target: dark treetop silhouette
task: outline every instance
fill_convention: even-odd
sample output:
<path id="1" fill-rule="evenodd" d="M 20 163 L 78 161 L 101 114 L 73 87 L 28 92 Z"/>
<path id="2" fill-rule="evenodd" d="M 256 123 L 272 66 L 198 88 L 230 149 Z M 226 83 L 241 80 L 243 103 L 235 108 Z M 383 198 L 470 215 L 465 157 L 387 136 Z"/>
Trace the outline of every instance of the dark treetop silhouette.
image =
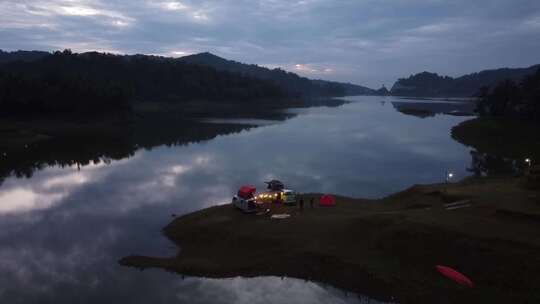
<path id="1" fill-rule="evenodd" d="M 470 97 L 476 94 L 481 87 L 486 86 L 491 86 L 506 79 L 517 81 L 528 75 L 533 74 L 540 66 L 540 65 L 536 65 L 526 68 L 504 68 L 492 70 L 487 70 L 476 73 L 469 74 L 456 78 L 445 76 L 441 76 L 435 73 L 424 72 L 413 75 L 407 78 L 401 78 L 394 84 L 391 90 L 391 94 L 396 96 L 433 97 Z"/>

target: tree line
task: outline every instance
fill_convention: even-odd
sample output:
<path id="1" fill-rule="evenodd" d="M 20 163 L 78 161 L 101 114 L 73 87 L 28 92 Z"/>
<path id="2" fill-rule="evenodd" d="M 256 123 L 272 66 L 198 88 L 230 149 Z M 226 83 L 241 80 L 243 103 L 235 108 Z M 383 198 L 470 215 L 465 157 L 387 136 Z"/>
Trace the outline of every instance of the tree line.
<path id="1" fill-rule="evenodd" d="M 525 77 L 519 82 L 512 80 L 507 80 L 500 82 L 491 88 L 489 87 L 482 87 L 479 92 L 477 106 L 476 110 L 480 116 L 509 117 L 524 119 L 540 123 L 540 68 L 534 73 Z"/>
<path id="2" fill-rule="evenodd" d="M 476 73 L 469 74 L 454 78 L 446 76 L 441 76 L 435 73 L 424 72 L 405 78 L 398 79 L 391 90 L 391 94 L 397 96 L 428 97 L 470 97 L 475 95 L 479 89 L 485 86 L 492 86 L 506 79 L 518 81 L 524 77 L 533 73 L 540 67 L 540 65 L 536 65 L 525 68 L 504 68 L 492 70 L 486 70 Z"/>
<path id="3" fill-rule="evenodd" d="M 81 114 L 127 112 L 136 100 L 182 102 L 193 100 L 236 101 L 243 102 L 265 98 L 282 98 L 288 96 L 280 87 L 266 81 L 247 76 L 183 62 L 168 58 L 141 55 L 125 56 L 92 52 L 88 53 L 76 54 L 67 49 L 31 62 L 20 61 L 10 62 L 0 66 L 0 113 L 77 113 Z"/>

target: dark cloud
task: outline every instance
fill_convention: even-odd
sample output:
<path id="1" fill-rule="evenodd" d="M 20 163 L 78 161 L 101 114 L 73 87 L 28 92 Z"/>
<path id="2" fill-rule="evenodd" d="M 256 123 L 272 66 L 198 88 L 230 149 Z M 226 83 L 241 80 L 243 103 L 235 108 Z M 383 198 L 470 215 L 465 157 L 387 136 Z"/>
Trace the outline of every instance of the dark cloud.
<path id="1" fill-rule="evenodd" d="M 4 49 L 52 49 L 71 48 L 78 51 L 96 50 L 125 53 L 143 53 L 176 56 L 194 52 L 209 51 L 231 59 L 270 66 L 280 66 L 314 78 L 345 80 L 375 86 L 385 83 L 389 85 L 398 77 L 425 70 L 454 75 L 503 66 L 524 66 L 540 63 L 540 2 L 536 0 L 483 0 L 479 1 L 405 0 L 345 0 L 341 1 L 321 0 L 288 1 L 282 0 L 205 0 L 199 1 L 185 0 L 5 0 L 0 3 L 0 40 Z"/>

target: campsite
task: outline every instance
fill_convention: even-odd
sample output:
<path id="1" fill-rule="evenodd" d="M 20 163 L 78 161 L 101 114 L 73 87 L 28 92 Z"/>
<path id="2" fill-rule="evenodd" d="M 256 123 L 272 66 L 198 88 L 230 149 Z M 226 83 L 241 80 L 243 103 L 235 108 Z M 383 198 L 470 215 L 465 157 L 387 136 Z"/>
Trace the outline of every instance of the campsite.
<path id="1" fill-rule="evenodd" d="M 308 197 L 289 189 L 285 189 L 284 184 L 278 180 L 273 180 L 266 182 L 268 191 L 257 194 L 256 192 L 257 188 L 252 185 L 245 185 L 240 188 L 232 200 L 232 204 L 239 209 L 246 213 L 268 214 L 278 206 L 284 205 L 287 206 L 294 206 L 298 204 L 302 210 L 304 207 L 305 201 Z M 318 200 L 319 206 L 334 206 L 336 202 L 334 196 L 327 194 L 320 197 Z M 315 199 L 312 195 L 309 198 L 310 207 L 313 207 Z"/>
<path id="2" fill-rule="evenodd" d="M 517 178 L 468 179 L 461 182 L 416 186 L 379 200 L 353 199 L 336 195 L 334 207 L 321 206 L 320 202 L 333 196 L 318 194 L 302 194 L 303 199 L 308 201 L 312 198 L 319 202 L 312 209 L 272 204 L 270 213 L 258 215 L 244 213 L 232 204 L 214 207 L 177 218 L 164 228 L 164 234 L 181 248 L 177 256 L 163 257 L 128 256 L 120 260 L 120 264 L 144 269 L 156 267 L 188 275 L 209 277 L 260 276 L 287 276 L 320 282 L 389 302 L 396 300 L 400 303 L 523 303 L 540 300 L 540 293 L 529 294 L 540 282 L 536 274 L 540 269 L 540 234 L 537 228 L 540 215 L 540 198 L 536 191 L 527 189 L 527 177 Z M 271 214 L 290 214 L 287 218 L 273 219 Z"/>

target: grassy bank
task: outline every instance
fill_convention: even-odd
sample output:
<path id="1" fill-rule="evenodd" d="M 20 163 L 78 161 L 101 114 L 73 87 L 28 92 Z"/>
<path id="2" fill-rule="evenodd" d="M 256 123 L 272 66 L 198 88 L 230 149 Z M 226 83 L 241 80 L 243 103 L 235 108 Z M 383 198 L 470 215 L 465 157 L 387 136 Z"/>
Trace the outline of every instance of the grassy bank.
<path id="1" fill-rule="evenodd" d="M 165 258 L 131 256 L 121 259 L 120 264 L 142 268 L 158 267 L 188 275 L 215 277 L 276 275 L 294 277 L 322 282 L 385 300 L 395 297 L 400 303 L 535 303 L 540 301 L 540 293 L 537 288 L 540 284 L 540 220 L 540 203 L 537 192 L 521 187 L 519 178 L 500 178 L 496 179 L 470 179 L 457 184 L 416 186 L 381 200 L 368 200 L 339 197 L 334 208 L 307 207 L 302 211 L 294 207 L 274 207 L 273 213 L 287 212 L 293 215 L 290 219 L 275 220 L 265 216 L 246 215 L 227 205 L 202 210 L 176 219 L 164 229 L 164 234 L 181 248 L 177 256 Z M 443 277 L 434 270 L 437 264 L 451 266 L 471 277 L 478 287 L 471 289 L 465 288 Z M 468 207 L 448 211 L 445 204 L 466 199 Z"/>

